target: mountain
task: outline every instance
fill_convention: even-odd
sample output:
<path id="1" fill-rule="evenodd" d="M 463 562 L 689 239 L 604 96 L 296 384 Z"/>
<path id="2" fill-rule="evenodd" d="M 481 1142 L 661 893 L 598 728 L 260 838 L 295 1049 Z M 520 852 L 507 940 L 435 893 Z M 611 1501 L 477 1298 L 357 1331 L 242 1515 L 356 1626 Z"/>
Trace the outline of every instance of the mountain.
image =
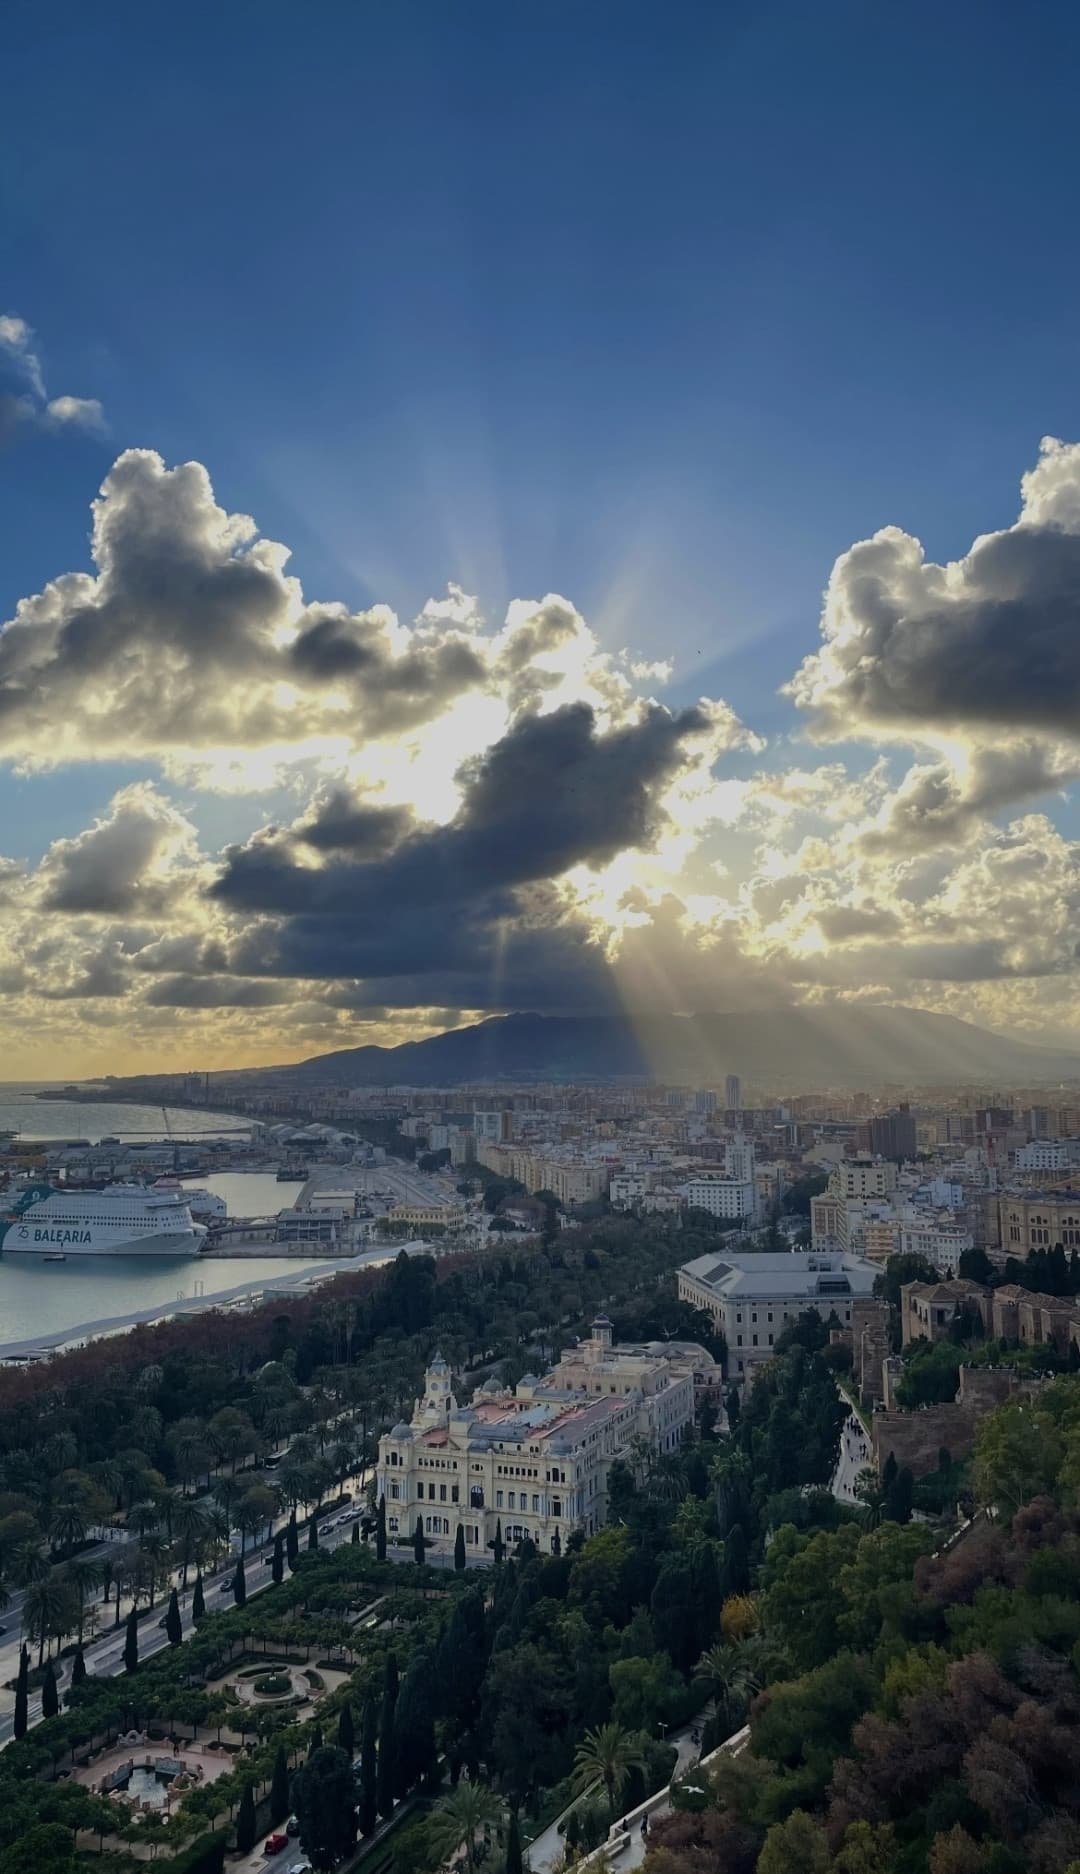
<path id="1" fill-rule="evenodd" d="M 1080 1077 L 1080 1055 L 1020 1042 L 951 1017 L 911 1008 L 858 1004 L 740 1011 L 699 1015 L 565 1017 L 520 1012 L 389 1049 L 371 1046 L 330 1053 L 272 1071 L 277 1084 L 452 1086 L 469 1081 L 591 1081 L 633 1076 L 693 1085 L 715 1084 L 731 1072 L 760 1085 L 817 1088 L 867 1085 L 970 1082 L 996 1085 L 1054 1082 Z"/>

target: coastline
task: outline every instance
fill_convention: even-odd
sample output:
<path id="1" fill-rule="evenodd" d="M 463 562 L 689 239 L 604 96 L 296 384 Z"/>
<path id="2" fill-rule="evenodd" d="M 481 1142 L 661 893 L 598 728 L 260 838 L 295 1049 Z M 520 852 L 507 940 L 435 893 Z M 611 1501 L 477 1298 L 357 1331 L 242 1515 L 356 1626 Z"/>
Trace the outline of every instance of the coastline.
<path id="1" fill-rule="evenodd" d="M 432 1245 L 419 1240 L 305 1267 L 302 1275 L 294 1268 L 279 1276 L 257 1278 L 207 1296 L 195 1296 L 156 1303 L 145 1308 L 71 1326 L 47 1335 L 34 1336 L 0 1344 L 0 1362 L 41 1352 L 57 1352 L 81 1343 L 168 1318 L 225 1308 L 245 1297 L 255 1297 L 268 1291 L 295 1290 L 301 1293 L 338 1275 L 384 1264 L 403 1249 L 407 1254 L 431 1253 Z"/>

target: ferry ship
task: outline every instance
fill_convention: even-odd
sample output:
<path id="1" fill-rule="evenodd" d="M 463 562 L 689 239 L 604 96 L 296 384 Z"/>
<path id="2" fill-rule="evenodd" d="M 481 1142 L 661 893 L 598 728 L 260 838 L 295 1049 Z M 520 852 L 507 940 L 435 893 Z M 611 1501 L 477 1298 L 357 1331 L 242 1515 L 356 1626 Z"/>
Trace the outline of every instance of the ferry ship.
<path id="1" fill-rule="evenodd" d="M 110 1185 L 101 1190 L 60 1189 L 36 1182 L 18 1192 L 8 1191 L 0 1201 L 10 1206 L 0 1213 L 0 1250 L 5 1254 L 29 1254 L 57 1260 L 60 1255 L 173 1257 L 196 1256 L 205 1244 L 207 1229 L 194 1222 L 183 1191 L 156 1191 L 130 1185 Z"/>

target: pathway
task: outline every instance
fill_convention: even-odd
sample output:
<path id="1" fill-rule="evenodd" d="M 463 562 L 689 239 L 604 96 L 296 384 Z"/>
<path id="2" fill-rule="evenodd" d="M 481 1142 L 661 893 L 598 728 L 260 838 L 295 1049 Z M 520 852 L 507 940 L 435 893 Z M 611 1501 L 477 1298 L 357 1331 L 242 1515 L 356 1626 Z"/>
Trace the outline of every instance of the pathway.
<path id="1" fill-rule="evenodd" d="M 569 1813 L 569 1808 L 544 1830 L 527 1849 L 525 1859 L 533 1874 L 546 1874 L 565 1854 L 565 1841 L 559 1827 Z M 693 1731 L 699 1731 L 704 1720 L 703 1716 L 668 1736 L 666 1741 L 677 1748 L 677 1758 L 672 1778 L 678 1778 L 689 1764 L 697 1760 L 700 1745 L 693 1741 Z M 624 1856 L 617 1861 L 619 1869 L 634 1866 L 637 1862 Z M 615 1823 L 614 1832 L 618 1831 L 620 1823 Z M 643 1858 L 644 1847 L 638 1859 Z"/>
<path id="2" fill-rule="evenodd" d="M 858 1503 L 855 1487 L 861 1470 L 875 1465 L 869 1437 L 860 1419 L 851 1412 L 842 1430 L 839 1455 L 831 1486 L 833 1496 L 850 1506 Z"/>

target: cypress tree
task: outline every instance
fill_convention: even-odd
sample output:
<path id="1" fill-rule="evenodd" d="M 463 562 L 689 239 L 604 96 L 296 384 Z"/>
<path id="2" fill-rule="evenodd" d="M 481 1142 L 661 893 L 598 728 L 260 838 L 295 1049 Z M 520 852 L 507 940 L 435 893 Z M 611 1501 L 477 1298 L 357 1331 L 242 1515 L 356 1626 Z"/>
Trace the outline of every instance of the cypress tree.
<path id="1" fill-rule="evenodd" d="M 21 1648 L 19 1666 L 16 1685 L 13 1727 L 13 1735 L 17 1740 L 25 1735 L 28 1725 L 28 1690 L 29 1656 L 25 1643 Z"/>
<path id="2" fill-rule="evenodd" d="M 386 1560 L 387 1541 L 385 1495 L 380 1495 L 377 1507 L 376 1520 L 376 1552 L 377 1560 L 381 1562 Z"/>
<path id="3" fill-rule="evenodd" d="M 246 1580 L 243 1559 L 239 1557 L 232 1583 L 232 1590 L 236 1607 L 243 1608 L 246 1602 Z"/>
<path id="4" fill-rule="evenodd" d="M 170 1646 L 175 1648 L 182 1643 L 182 1622 L 179 1607 L 177 1590 L 174 1586 L 171 1592 L 165 1620 L 165 1630 Z"/>
<path id="5" fill-rule="evenodd" d="M 42 1717 L 46 1719 L 55 1717 L 59 1710 L 59 1701 L 57 1685 L 53 1664 L 51 1660 L 46 1664 L 41 1690 L 41 1701 Z"/>
<path id="6" fill-rule="evenodd" d="M 317 1515 L 313 1513 L 309 1522 L 307 1547 L 309 1551 L 316 1551 L 318 1548 L 318 1538 Z"/>
<path id="7" fill-rule="evenodd" d="M 286 1818 L 289 1812 L 289 1777 L 287 1759 L 284 1746 L 279 1745 L 274 1760 L 269 1801 L 270 1819 L 276 1825 Z"/>
<path id="8" fill-rule="evenodd" d="M 286 1555 L 290 1573 L 294 1570 L 297 1564 L 299 1548 L 298 1534 L 295 1508 L 291 1511 L 285 1534 Z"/>
<path id="9" fill-rule="evenodd" d="M 454 1553 L 454 1564 L 455 1570 L 460 1572 L 465 1570 L 467 1561 L 466 1554 L 465 1538 L 463 1526 L 459 1523 L 456 1530 Z"/>
<path id="10" fill-rule="evenodd" d="M 373 1835 L 378 1821 L 378 1711 L 374 1696 L 369 1694 L 364 1707 L 362 1733 L 360 1787 L 360 1828 L 365 1837 Z"/>
<path id="11" fill-rule="evenodd" d="M 504 1555 L 504 1546 L 501 1525 L 501 1518 L 497 1518 L 496 1530 L 493 1547 L 494 1560 L 496 1565 L 502 1564 Z"/>
<path id="12" fill-rule="evenodd" d="M 309 1739 L 308 1756 L 309 1760 L 315 1753 L 323 1747 L 323 1734 L 321 1724 L 316 1724 Z"/>
<path id="13" fill-rule="evenodd" d="M 426 1545 L 422 1518 L 418 1515 L 414 1532 L 413 1543 L 414 1559 L 419 1564 L 423 1564 Z"/>
<path id="14" fill-rule="evenodd" d="M 337 1744 L 352 1760 L 355 1750 L 355 1731 L 350 1701 L 346 1700 L 339 1712 L 337 1735 Z"/>
<path id="15" fill-rule="evenodd" d="M 127 1618 L 123 1658 L 124 1668 L 127 1673 L 133 1673 L 137 1670 L 139 1658 L 139 1643 L 138 1624 L 136 1611 L 133 1607 Z"/>
<path id="16" fill-rule="evenodd" d="M 358 1521 L 353 1524 L 351 1535 L 351 1544 L 360 1544 L 360 1525 Z"/>
<path id="17" fill-rule="evenodd" d="M 192 1619 L 196 1624 L 205 1614 L 205 1596 L 201 1568 L 197 1573 L 194 1585 L 192 1601 Z"/>
<path id="18" fill-rule="evenodd" d="M 77 1649 L 72 1665 L 71 1682 L 72 1687 L 81 1683 L 87 1678 L 87 1671 L 82 1644 Z"/>
<path id="19" fill-rule="evenodd" d="M 378 1736 L 377 1805 L 379 1813 L 386 1819 L 393 1813 L 396 1775 L 396 1752 L 394 1732 L 395 1711 L 398 1691 L 398 1669 L 395 1655 L 391 1651 L 386 1657 Z"/>
<path id="20" fill-rule="evenodd" d="M 505 1861 L 505 1874 L 523 1874 L 523 1866 L 520 1833 L 516 1808 L 511 1810 L 508 1831 Z"/>
<path id="21" fill-rule="evenodd" d="M 282 1532 L 278 1531 L 275 1537 L 271 1563 L 271 1575 L 273 1583 L 277 1585 L 282 1582 L 285 1569 L 284 1545 Z"/>
<path id="22" fill-rule="evenodd" d="M 419 1651 L 413 1656 L 403 1680 L 395 1712 L 396 1792 L 401 1798 L 423 1781 L 429 1789 L 437 1778 L 435 1772 L 437 1761 L 433 1715 L 436 1701 L 431 1659 L 425 1651 Z"/>
<path id="23" fill-rule="evenodd" d="M 252 1782 L 245 1783 L 238 1808 L 236 1820 L 236 1847 L 238 1853 L 249 1854 L 255 1846 L 256 1834 L 256 1814 Z"/>

